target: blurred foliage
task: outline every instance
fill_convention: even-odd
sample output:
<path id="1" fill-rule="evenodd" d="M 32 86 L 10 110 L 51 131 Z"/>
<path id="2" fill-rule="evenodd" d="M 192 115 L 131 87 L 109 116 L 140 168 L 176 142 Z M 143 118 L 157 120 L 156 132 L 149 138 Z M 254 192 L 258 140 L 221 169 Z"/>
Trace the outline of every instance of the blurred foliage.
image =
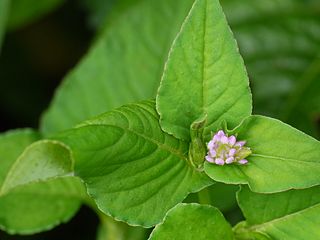
<path id="1" fill-rule="evenodd" d="M 85 81 L 92 83 L 94 78 L 108 79 L 101 73 L 108 67 L 112 66 L 114 73 L 107 86 L 114 93 L 113 87 L 117 84 L 115 74 L 121 72 L 121 68 L 114 67 L 115 55 L 121 63 L 126 62 L 126 56 L 122 56 L 123 52 L 110 52 L 104 44 L 111 46 L 118 44 L 119 38 L 135 37 L 131 45 L 132 53 L 146 52 L 140 58 L 153 69 L 156 63 L 146 59 L 152 51 L 163 62 L 167 54 L 167 50 L 178 28 L 179 21 L 172 23 L 174 17 L 180 16 L 192 1 L 180 0 L 181 7 L 177 5 L 170 18 L 164 18 L 155 23 L 146 22 L 143 18 L 128 18 L 135 10 L 153 20 L 157 18 L 151 11 L 159 1 L 149 0 L 148 10 L 138 9 L 145 0 L 79 0 L 75 1 L 51 0 L 0 0 L 0 46 L 6 28 L 8 31 L 4 40 L 0 57 L 0 97 L 1 131 L 11 128 L 29 126 L 36 127 L 40 114 L 48 105 L 54 90 L 64 76 L 81 58 L 92 41 L 93 43 L 89 53 L 66 79 L 75 77 L 71 74 L 79 73 Z M 254 1 L 220 0 L 237 39 L 251 79 L 254 101 L 254 112 L 276 117 L 316 137 L 320 137 L 320 2 L 316 0 L 272 0 Z M 98 221 L 88 209 L 79 213 L 68 225 L 59 227 L 51 232 L 28 237 L 8 236 L 0 232 L 0 239 L 92 239 Z M 234 186 L 226 188 L 219 185 L 215 185 L 199 193 L 188 196 L 187 202 L 203 202 L 219 207 L 233 224 L 243 217 L 236 205 Z M 161 51 L 156 51 L 152 44 L 145 49 L 145 38 L 164 43 Z M 112 226 L 112 222 L 100 226 L 100 238 L 105 240 L 105 225 Z M 94 59 L 90 63 L 92 68 L 85 66 L 88 58 Z M 153 74 L 153 80 L 159 78 L 160 74 Z M 133 79 L 137 78 L 132 72 L 128 75 Z M 139 62 L 134 62 L 131 67 L 136 68 Z M 168 4 L 179 4 L 174 1 L 168 1 Z M 172 33 L 167 29 L 176 26 Z M 114 225 L 128 228 L 125 224 Z M 133 87 L 140 87 L 141 82 Z M 167 31 L 167 35 L 160 31 Z M 79 224 L 85 228 L 78 228 Z M 162 14 L 167 14 L 166 9 Z"/>
<path id="2" fill-rule="evenodd" d="M 10 0 L 10 13 L 8 18 L 7 27 L 10 30 L 14 30 L 18 28 L 23 27 L 28 24 L 38 19 L 60 6 L 65 0 L 47 0 L 43 1 L 35 0 Z"/>

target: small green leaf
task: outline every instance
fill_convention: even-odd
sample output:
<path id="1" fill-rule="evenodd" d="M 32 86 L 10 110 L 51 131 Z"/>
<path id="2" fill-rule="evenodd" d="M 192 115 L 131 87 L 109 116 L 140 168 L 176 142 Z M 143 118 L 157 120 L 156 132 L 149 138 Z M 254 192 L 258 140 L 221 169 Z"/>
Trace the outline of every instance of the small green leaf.
<path id="1" fill-rule="evenodd" d="M 45 141 L 41 141 L 34 144 L 27 148 L 20 158 L 19 156 L 25 148 L 40 138 L 38 133 L 28 129 L 11 131 L 0 135 L 0 189 L 2 189 L 0 197 L 0 228 L 12 234 L 29 234 L 50 229 L 60 223 L 69 220 L 76 212 L 81 204 L 82 200 L 86 199 L 86 193 L 83 185 L 79 179 L 72 177 L 56 178 L 55 174 L 63 174 L 70 171 L 70 159 L 69 152 L 62 145 L 55 142 Z M 57 160 L 56 166 L 54 160 Z"/>
<path id="2" fill-rule="evenodd" d="M 231 184 L 248 184 L 253 191 L 267 193 L 283 191 L 294 188 L 306 188 L 320 184 L 320 143 L 311 137 L 278 120 L 273 119 L 261 116 L 251 116 L 243 121 L 241 125 L 233 131 L 237 136 L 238 139 L 247 141 L 246 146 L 251 147 L 252 153 L 248 158 L 249 163 L 245 165 L 231 165 L 219 166 L 205 162 L 205 171 L 213 180 Z"/>
<path id="3" fill-rule="evenodd" d="M 0 134 L 0 166 L 1 164 L 0 171 L 0 186 L 2 186 L 4 179 L 5 181 L 6 176 L 13 164 L 19 156 L 24 150 L 28 146 L 41 138 L 38 133 L 30 129 L 20 129 L 18 130 L 14 130 Z"/>
<path id="4" fill-rule="evenodd" d="M 159 1 L 149 0 L 139 0 L 115 16 L 109 19 L 104 27 L 104 31 L 99 37 L 87 55 L 76 68 L 65 78 L 63 83 L 58 89 L 48 110 L 44 115 L 41 124 L 41 131 L 47 135 L 51 135 L 58 131 L 68 129 L 85 120 L 128 103 L 155 97 L 163 69 L 164 63 L 171 44 L 182 23 L 191 5 L 193 0 L 184 0 L 182 5 L 181 1 L 163 0 Z M 123 1 L 118 1 L 117 5 L 121 5 Z"/>
<path id="5" fill-rule="evenodd" d="M 74 154 L 76 175 L 82 178 L 86 184 L 89 194 L 96 202 L 100 210 L 118 220 L 124 221 L 130 224 L 150 227 L 160 222 L 168 210 L 184 199 L 187 195 L 213 183 L 206 175 L 195 170 L 187 160 L 188 143 L 177 139 L 163 132 L 160 128 L 154 102 L 144 102 L 142 103 L 128 105 L 102 115 L 95 119 L 88 121 L 76 128 L 65 132 L 55 137 L 70 146 Z"/>
<path id="6" fill-rule="evenodd" d="M 9 190 L 19 185 L 22 185 L 37 181 L 42 181 L 60 176 L 66 175 L 72 173 L 73 169 L 73 164 L 70 152 L 63 144 L 56 141 L 43 140 L 35 143 L 29 146 L 15 162 L 7 173 L 6 177 L 0 189 L 0 196 Z"/>
<path id="7" fill-rule="evenodd" d="M 178 240 L 208 240 L 206 239 L 219 240 L 223 239 L 226 240 L 230 240 L 234 239 L 233 234 L 231 227 L 228 222 L 224 219 L 223 215 L 219 211 L 219 210 L 213 207 L 205 205 L 193 204 L 179 204 L 168 212 L 162 224 L 157 225 L 150 236 L 149 240 L 169 240 L 173 239 Z"/>
<path id="8" fill-rule="evenodd" d="M 180 31 L 172 46 L 158 92 L 157 101 L 157 109 L 160 115 L 160 122 L 163 129 L 167 132 L 179 138 L 186 140 L 190 140 L 190 125 L 202 115 L 207 115 L 207 122 L 204 130 L 204 134 L 206 141 L 210 136 L 210 132 L 215 131 L 223 120 L 227 121 L 230 127 L 234 127 L 238 125 L 242 119 L 250 115 L 251 111 L 251 96 L 249 88 L 248 77 L 235 40 L 225 18 L 218 0 L 197 0 L 193 6 Z"/>
<path id="9" fill-rule="evenodd" d="M 320 237 L 319 227 L 320 221 L 320 187 L 316 186 L 308 189 L 298 190 L 291 190 L 286 192 L 271 194 L 261 194 L 251 192 L 248 187 L 242 187 L 237 196 L 239 204 L 246 218 L 246 223 L 241 223 L 235 227 L 236 237 L 240 237 L 244 234 L 253 234 L 258 233 L 267 236 L 271 239 L 288 239 L 292 240 L 315 239 L 319 239 Z"/>

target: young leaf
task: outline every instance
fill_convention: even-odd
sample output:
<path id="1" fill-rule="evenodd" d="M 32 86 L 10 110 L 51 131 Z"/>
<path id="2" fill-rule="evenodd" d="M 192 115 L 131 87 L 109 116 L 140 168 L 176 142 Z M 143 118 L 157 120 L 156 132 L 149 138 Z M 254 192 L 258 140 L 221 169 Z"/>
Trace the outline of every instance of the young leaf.
<path id="1" fill-rule="evenodd" d="M 186 140 L 190 140 L 190 125 L 202 115 L 207 115 L 206 127 L 203 133 L 207 140 L 210 136 L 210 132 L 215 130 L 220 124 L 222 120 L 227 121 L 230 127 L 234 127 L 238 125 L 242 119 L 250 115 L 251 111 L 251 96 L 249 88 L 248 77 L 235 40 L 225 18 L 218 0 L 197 0 L 193 6 L 180 31 L 172 46 L 157 95 L 157 109 L 160 115 L 160 122 L 163 129 L 177 137 Z"/>
<path id="2" fill-rule="evenodd" d="M 224 219 L 223 215 L 215 208 L 207 205 L 191 204 L 179 204 L 169 211 L 166 216 L 162 224 L 157 225 L 150 236 L 149 240 L 167 240 L 171 239 L 180 240 L 205 240 L 209 239 L 216 240 L 222 240 L 220 239 L 230 240 L 234 239 L 233 234 L 231 227 L 228 222 Z"/>
<path id="3" fill-rule="evenodd" d="M 320 238 L 319 226 L 320 222 L 320 187 L 316 186 L 308 189 L 298 190 L 292 190 L 285 192 L 273 194 L 261 194 L 251 192 L 248 187 L 242 187 L 237 196 L 239 204 L 246 218 L 246 223 L 240 223 L 235 229 L 236 235 L 240 236 L 244 234 L 258 233 L 267 236 L 271 239 L 290 239 L 294 240 L 307 239 L 316 239 Z"/>
<path id="4" fill-rule="evenodd" d="M 195 170 L 187 159 L 188 143 L 177 139 L 163 132 L 160 128 L 154 102 L 144 102 L 128 105 L 102 115 L 75 128 L 54 137 L 64 142 L 71 147 L 75 158 L 75 174 L 83 179 L 86 184 L 89 194 L 96 202 L 99 209 L 118 220 L 124 221 L 132 225 L 140 225 L 146 227 L 150 227 L 160 222 L 167 211 L 185 198 L 188 193 L 196 191 L 213 183 L 206 175 Z"/>
<path id="5" fill-rule="evenodd" d="M 175 1 L 169 0 L 156 1 L 152 0 L 141 0 L 127 8 L 120 14 L 110 19 L 105 26 L 105 30 L 91 49 L 89 53 L 77 67 L 65 78 L 64 82 L 57 91 L 49 109 L 44 115 L 41 124 L 41 129 L 46 135 L 70 128 L 82 121 L 125 104 L 136 101 L 154 97 L 160 80 L 165 60 L 171 44 L 182 23 L 192 3 L 192 0 Z M 118 1 L 120 5 L 122 1 Z"/>
<path id="6" fill-rule="evenodd" d="M 5 179 L 0 188 L 0 196 L 9 190 L 19 185 L 22 185 L 37 181 L 42 181 L 60 176 L 66 175 L 72 173 L 73 169 L 73 164 L 71 156 L 69 150 L 61 143 L 54 141 L 43 140 L 35 143 L 29 146 L 15 162 L 7 173 Z"/>
<path id="7" fill-rule="evenodd" d="M 50 229 L 58 224 L 67 220 L 78 210 L 82 200 L 86 197 L 85 190 L 82 183 L 77 179 L 73 177 L 51 179 L 46 181 L 39 181 L 39 177 L 52 176 L 56 173 L 62 173 L 67 165 L 63 164 L 59 164 L 51 168 L 52 171 L 47 172 L 41 161 L 48 163 L 53 166 L 53 162 L 47 160 L 51 157 L 66 153 L 60 149 L 61 145 L 57 145 L 59 152 L 53 151 L 52 146 L 44 142 L 44 148 L 39 144 L 34 144 L 26 150 L 24 154 L 18 158 L 25 148 L 40 138 L 38 134 L 31 130 L 15 130 L 0 135 L 0 188 L 2 189 L 0 199 L 0 228 L 10 233 L 29 234 Z M 46 149 L 49 150 L 47 155 L 42 152 Z M 63 163 L 58 161 L 57 163 Z"/>
<path id="8" fill-rule="evenodd" d="M 234 164 L 222 166 L 215 165 L 207 162 L 205 164 L 205 171 L 212 179 L 226 183 L 233 184 L 248 184 L 251 189 L 256 192 L 269 193 L 283 191 L 294 188 L 306 188 L 320 184 L 320 143 L 311 137 L 277 120 L 261 116 L 251 116 L 243 121 L 243 123 L 236 129 L 233 132 L 237 134 L 239 139 L 247 141 L 246 146 L 251 148 L 252 154 L 247 158 L 249 163 L 245 165 L 236 165 Z"/>

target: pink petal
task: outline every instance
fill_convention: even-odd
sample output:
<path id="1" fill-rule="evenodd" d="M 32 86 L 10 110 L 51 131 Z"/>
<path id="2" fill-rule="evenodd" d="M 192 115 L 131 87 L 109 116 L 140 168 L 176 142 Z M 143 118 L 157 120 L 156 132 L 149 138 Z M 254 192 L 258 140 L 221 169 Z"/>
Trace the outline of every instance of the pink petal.
<path id="1" fill-rule="evenodd" d="M 234 161 L 234 157 L 230 157 L 228 158 L 227 158 L 225 162 L 228 164 L 230 164 Z"/>
<path id="2" fill-rule="evenodd" d="M 215 163 L 214 162 L 213 158 L 209 157 L 211 156 L 207 156 L 205 157 L 206 161 L 207 161 L 211 163 Z"/>
<path id="3" fill-rule="evenodd" d="M 236 142 L 236 137 L 232 135 L 233 136 L 230 136 L 228 140 L 229 140 L 229 144 L 233 146 Z"/>
<path id="4" fill-rule="evenodd" d="M 238 163 L 243 165 L 248 163 L 248 160 L 244 159 L 243 159 L 239 161 L 238 162 Z"/>
<path id="5" fill-rule="evenodd" d="M 215 160 L 215 163 L 218 165 L 223 165 L 226 163 L 222 160 L 224 159 L 218 158 Z"/>

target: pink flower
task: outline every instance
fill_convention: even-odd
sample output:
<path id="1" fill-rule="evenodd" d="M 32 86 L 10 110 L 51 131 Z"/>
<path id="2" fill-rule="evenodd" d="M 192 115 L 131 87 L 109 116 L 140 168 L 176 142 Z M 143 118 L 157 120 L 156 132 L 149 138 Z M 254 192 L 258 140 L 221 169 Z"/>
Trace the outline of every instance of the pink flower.
<path id="1" fill-rule="evenodd" d="M 208 151 L 207 156 L 204 158 L 210 163 L 219 165 L 230 164 L 235 164 L 244 165 L 248 163 L 248 159 L 244 159 L 252 153 L 249 147 L 245 147 L 246 141 L 238 141 L 234 135 L 229 136 L 225 134 L 223 130 L 220 130 L 214 135 L 207 145 Z"/>

